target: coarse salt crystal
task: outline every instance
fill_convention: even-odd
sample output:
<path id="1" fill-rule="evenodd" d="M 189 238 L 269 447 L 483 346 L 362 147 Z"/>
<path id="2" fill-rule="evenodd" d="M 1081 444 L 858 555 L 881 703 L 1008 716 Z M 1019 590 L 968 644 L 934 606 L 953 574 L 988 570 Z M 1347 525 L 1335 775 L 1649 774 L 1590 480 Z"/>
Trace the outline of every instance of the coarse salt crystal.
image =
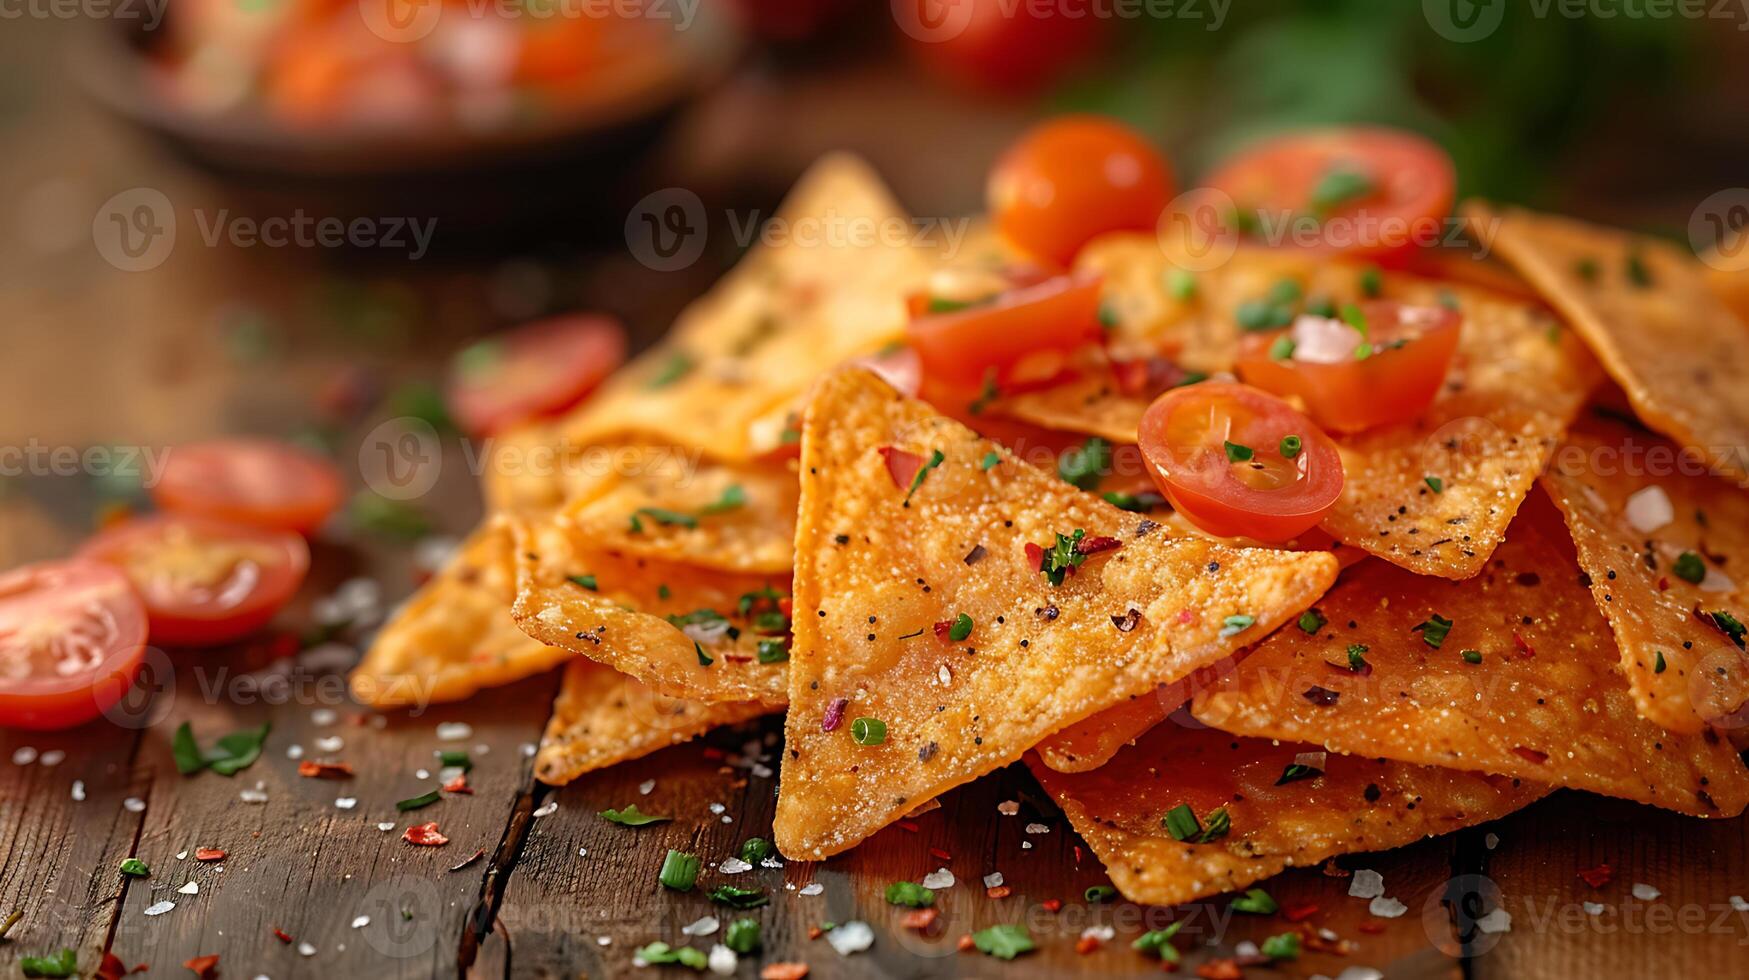
<path id="1" fill-rule="evenodd" d="M 937 871 L 924 876 L 921 883 L 923 887 L 935 890 L 950 888 L 955 884 L 955 878 L 952 872 L 946 868 L 939 868 Z"/>
<path id="2" fill-rule="evenodd" d="M 1367 898 L 1374 898 L 1384 894 L 1384 885 L 1382 875 L 1375 870 L 1367 869 L 1356 869 L 1353 874 L 1348 890 L 1348 895 L 1352 897 Z"/>
<path id="3" fill-rule="evenodd" d="M 1651 901 L 1659 898 L 1661 894 L 1660 890 L 1648 884 L 1642 883 L 1635 883 L 1632 887 L 1631 892 L 1634 898 L 1644 901 Z"/>
<path id="4" fill-rule="evenodd" d="M 1624 511 L 1626 519 L 1637 530 L 1643 533 L 1650 533 L 1671 523 L 1674 518 L 1674 508 L 1668 496 L 1661 486 L 1654 484 L 1637 491 L 1627 499 Z"/>
<path id="5" fill-rule="evenodd" d="M 874 939 L 873 929 L 865 922 L 853 920 L 843 923 L 825 934 L 830 945 L 842 956 L 848 956 L 854 953 L 864 951 L 872 946 Z"/>
<path id="6" fill-rule="evenodd" d="M 1398 918 L 1407 912 L 1407 905 L 1392 897 L 1382 895 L 1373 898 L 1369 904 L 1369 913 L 1380 918 Z"/>

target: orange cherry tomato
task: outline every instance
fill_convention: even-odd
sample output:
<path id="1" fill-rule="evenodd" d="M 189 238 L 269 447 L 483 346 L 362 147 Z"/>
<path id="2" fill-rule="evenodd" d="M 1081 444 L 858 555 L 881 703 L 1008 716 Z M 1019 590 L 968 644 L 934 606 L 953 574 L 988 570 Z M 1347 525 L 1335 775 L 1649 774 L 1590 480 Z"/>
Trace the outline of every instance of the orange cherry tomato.
<path id="1" fill-rule="evenodd" d="M 0 726 L 41 730 L 61 729 L 91 721 L 122 698 L 142 663 L 147 626 L 146 611 L 127 578 L 111 566 L 92 561 L 70 560 L 32 564 L 0 573 Z"/>
<path id="2" fill-rule="evenodd" d="M 1158 398 L 1144 414 L 1139 431 L 1140 447 L 1156 484 L 1178 512 L 1207 532 L 1222 537 L 1246 536 L 1266 541 L 1287 541 L 1315 526 L 1333 506 L 1344 486 L 1343 467 L 1334 443 L 1317 425 L 1280 399 L 1244 384 L 1208 382 L 1176 389 Z"/>
<path id="3" fill-rule="evenodd" d="M 1455 167 L 1445 151 L 1424 137 L 1384 128 L 1340 128 L 1288 134 L 1243 150 L 1208 177 L 1206 184 L 1230 196 L 1238 208 L 1248 236 L 1263 242 L 1328 255 L 1344 254 L 1383 261 L 1405 257 L 1420 247 L 1440 244 L 1455 197 Z"/>
<path id="4" fill-rule="evenodd" d="M 162 472 L 151 491 L 154 500 L 163 510 L 199 515 L 271 530 L 285 530 L 308 534 L 318 527 L 339 507 L 345 492 L 339 468 L 328 459 L 292 445 L 264 438 L 229 438 L 175 447 L 169 454 Z"/>
<path id="5" fill-rule="evenodd" d="M 1175 179 L 1166 159 L 1136 132 L 1114 121 L 1094 116 L 1074 115 L 1049 120 L 1028 131 L 1002 155 L 989 178 L 986 199 L 999 231 L 1012 242 L 1041 259 L 1067 269 L 1082 246 L 1103 233 L 1124 230 L 1151 231 L 1175 192 Z"/>
<path id="6" fill-rule="evenodd" d="M 994 373 L 997 384 L 1006 388 L 1036 383 L 1058 375 L 1067 363 L 1069 352 L 1102 339 L 1099 319 L 1101 278 L 1091 273 L 1058 276 L 998 294 L 991 300 L 923 315 L 911 321 L 907 329 L 908 342 L 917 353 L 926 377 L 964 388 L 978 388 Z"/>
<path id="7" fill-rule="evenodd" d="M 289 601 L 303 580 L 309 565 L 309 551 L 302 537 L 294 533 L 261 529 L 190 515 L 163 514 L 135 519 L 100 532 L 81 549 L 80 557 L 108 563 L 123 570 L 144 602 L 154 643 L 199 646 L 228 642 L 260 629 Z"/>
<path id="8" fill-rule="evenodd" d="M 478 436 L 499 433 L 524 421 L 559 414 L 584 398 L 624 361 L 627 344 L 625 332 L 617 322 L 605 316 L 582 314 L 543 319 L 479 342 L 459 353 L 454 360 L 448 392 L 449 411 L 466 432 Z"/>
<path id="9" fill-rule="evenodd" d="M 1394 301 L 1371 301 L 1355 307 L 1366 330 L 1365 339 L 1354 324 L 1312 316 L 1301 316 L 1290 330 L 1245 336 L 1236 367 L 1242 380 L 1275 395 L 1300 398 L 1310 416 L 1327 430 L 1349 433 L 1420 417 L 1436 397 L 1454 359 L 1462 322 L 1460 313 L 1443 307 L 1406 307 Z"/>

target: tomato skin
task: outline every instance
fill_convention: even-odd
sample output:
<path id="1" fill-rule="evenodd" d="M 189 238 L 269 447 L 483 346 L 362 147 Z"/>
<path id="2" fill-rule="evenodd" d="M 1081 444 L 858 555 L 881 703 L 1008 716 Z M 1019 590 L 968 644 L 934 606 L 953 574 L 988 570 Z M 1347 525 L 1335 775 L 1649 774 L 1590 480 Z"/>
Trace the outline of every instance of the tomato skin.
<path id="1" fill-rule="evenodd" d="M 993 301 L 951 312 L 931 314 L 912 320 L 907 328 L 908 343 L 917 352 L 925 377 L 968 389 L 979 388 L 993 369 L 1000 386 L 1049 379 L 1065 364 L 1069 352 L 1102 339 L 1099 317 L 1101 276 L 1079 273 L 1051 278 L 1001 294 Z"/>
<path id="2" fill-rule="evenodd" d="M 1297 132 L 1270 139 L 1241 151 L 1206 178 L 1205 184 L 1228 195 L 1243 212 L 1262 211 L 1268 222 L 1278 224 L 1286 215 L 1313 215 L 1313 191 L 1333 168 L 1361 172 L 1372 182 L 1373 190 L 1330 209 L 1304 242 L 1299 235 L 1285 236 L 1281 245 L 1321 255 L 1369 258 L 1387 265 L 1402 265 L 1425 245 L 1439 245 L 1444 221 L 1455 203 L 1456 168 L 1442 147 L 1416 134 L 1384 128 L 1352 127 Z M 1345 224 L 1333 226 L 1333 219 L 1345 219 Z M 1339 235 L 1332 227 L 1345 228 Z"/>
<path id="3" fill-rule="evenodd" d="M 126 576 L 108 565 L 75 559 L 31 564 L 0 573 L 0 663 L 10 667 L 45 641 L 71 644 L 77 638 L 79 650 L 90 650 L 94 640 L 100 657 L 86 669 L 60 676 L 34 671 L 20 677 L 0 676 L 0 726 L 36 730 L 57 730 L 89 722 L 118 702 L 131 686 L 143 660 L 147 621 L 145 608 Z"/>
<path id="4" fill-rule="evenodd" d="M 1096 116 L 1074 115 L 1051 119 L 1028 131 L 1002 155 L 989 176 L 986 201 L 999 232 L 1035 257 L 1066 269 L 1084 244 L 1103 233 L 1126 230 L 1151 231 L 1175 193 L 1175 179 L 1167 160 L 1136 132 L 1114 121 Z"/>
<path id="5" fill-rule="evenodd" d="M 1205 531 L 1220 537 L 1249 537 L 1272 542 L 1288 541 L 1318 524 L 1340 496 L 1345 482 L 1341 460 L 1334 443 L 1310 420 L 1277 397 L 1242 384 L 1206 382 L 1169 391 L 1154 402 L 1144 414 L 1139 431 L 1140 446 L 1156 484 L 1179 513 Z M 1267 460 L 1299 474 L 1288 486 L 1262 490 L 1239 480 L 1222 444 L 1228 440 L 1251 448 L 1259 461 Z M 1299 436 L 1303 447 L 1291 462 L 1283 460 L 1277 447 L 1286 436 Z M 1207 424 L 1214 419 L 1223 431 L 1217 432 Z"/>
<path id="6" fill-rule="evenodd" d="M 1345 434 L 1418 418 L 1433 403 L 1447 376 L 1460 336 L 1462 315 L 1442 307 L 1415 307 L 1428 322 L 1411 330 L 1402 324 L 1403 306 L 1389 300 L 1359 304 L 1374 346 L 1382 349 L 1361 360 L 1346 359 L 1333 364 L 1272 359 L 1269 348 L 1279 334 L 1251 334 L 1242 341 L 1237 368 L 1242 381 L 1274 394 L 1301 398 L 1309 415 L 1323 428 Z M 1398 338 L 1408 341 L 1403 347 L 1387 347 Z"/>
<path id="7" fill-rule="evenodd" d="M 625 331 L 616 320 L 604 316 L 580 314 L 538 320 L 484 341 L 458 354 L 452 366 L 447 401 L 452 415 L 463 430 L 476 437 L 500 433 L 523 422 L 559 414 L 582 400 L 625 361 L 627 346 Z"/>
<path id="8" fill-rule="evenodd" d="M 330 460 L 290 444 L 262 438 L 229 438 L 179 446 L 171 450 L 156 484 L 150 489 L 154 502 L 163 510 L 209 517 L 265 529 L 312 533 L 340 506 L 344 496 L 343 480 L 337 466 Z"/>
<path id="9" fill-rule="evenodd" d="M 82 547 L 79 557 L 111 564 L 126 573 L 146 607 L 152 642 L 167 645 L 204 646 L 228 642 L 259 630 L 287 603 L 300 586 L 309 567 L 309 549 L 303 538 L 293 533 L 267 530 L 190 515 L 165 514 L 136 518 L 99 533 Z M 205 577 L 191 583 L 186 576 L 192 570 L 206 574 L 222 570 L 226 577 L 216 583 Z"/>

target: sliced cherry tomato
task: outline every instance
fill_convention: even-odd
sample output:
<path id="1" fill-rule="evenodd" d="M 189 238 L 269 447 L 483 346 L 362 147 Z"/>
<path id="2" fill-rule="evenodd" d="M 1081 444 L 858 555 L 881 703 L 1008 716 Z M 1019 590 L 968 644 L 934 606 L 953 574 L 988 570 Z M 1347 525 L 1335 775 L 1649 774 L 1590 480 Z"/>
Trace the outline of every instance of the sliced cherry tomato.
<path id="1" fill-rule="evenodd" d="M 1140 446 L 1156 483 L 1178 512 L 1204 530 L 1222 537 L 1244 536 L 1276 542 L 1289 540 L 1315 526 L 1331 508 L 1343 490 L 1344 472 L 1336 447 L 1318 426 L 1281 399 L 1243 384 L 1203 383 L 1169 391 L 1145 411 L 1139 430 Z"/>
<path id="2" fill-rule="evenodd" d="M 925 376 L 971 390 L 985 383 L 992 375 L 1004 389 L 1046 381 L 1063 371 L 1071 351 L 1102 339 L 1099 317 L 1101 278 L 1096 274 L 1080 273 L 1051 278 L 1008 291 L 982 302 L 933 307 L 939 311 L 912 320 L 907 329 L 909 344 L 917 351 Z"/>
<path id="3" fill-rule="evenodd" d="M 1433 142 L 1411 133 L 1381 128 L 1342 128 L 1296 133 L 1272 139 L 1241 152 L 1208 177 L 1206 184 L 1229 195 L 1239 209 L 1243 232 L 1264 243 L 1308 250 L 1319 254 L 1365 256 L 1381 260 L 1404 257 L 1421 247 L 1439 243 L 1455 198 L 1455 168 L 1449 156 Z"/>
<path id="4" fill-rule="evenodd" d="M 101 532 L 83 547 L 79 556 L 109 563 L 123 570 L 145 603 L 153 642 L 172 645 L 211 645 L 235 639 L 262 628 L 296 591 L 309 568 L 309 551 L 302 537 L 289 532 L 268 530 L 189 515 L 170 514 L 138 518 Z"/>
<path id="5" fill-rule="evenodd" d="M 132 683 L 142 661 L 147 628 L 146 609 L 125 575 L 100 562 L 72 560 L 39 563 L 0 573 L 0 726 L 41 730 L 66 728 L 92 720 L 120 700 Z"/>
<path id="6" fill-rule="evenodd" d="M 1042 259 L 1066 269 L 1084 244 L 1103 233 L 1124 230 L 1151 231 L 1175 192 L 1175 179 L 1165 158 L 1136 132 L 1107 118 L 1079 115 L 1056 118 L 1032 128 L 1005 152 L 990 175 L 987 190 L 988 205 L 999 231 L 1015 244 Z"/>
<path id="7" fill-rule="evenodd" d="M 288 444 L 261 438 L 232 438 L 179 446 L 171 450 L 151 496 L 163 510 L 199 515 L 262 528 L 309 533 L 321 525 L 343 500 L 344 488 L 339 468 L 326 458 Z"/>
<path id="8" fill-rule="evenodd" d="M 1242 343 L 1237 373 L 1247 383 L 1279 396 L 1300 398 L 1310 416 L 1326 429 L 1346 433 L 1418 418 L 1435 399 L 1452 363 L 1463 320 L 1458 312 L 1439 306 L 1405 306 L 1393 301 L 1373 301 L 1357 305 L 1356 324 L 1303 314 L 1288 331 L 1248 335 Z"/>
<path id="9" fill-rule="evenodd" d="M 611 318 L 594 315 L 573 315 L 538 321 L 477 343 L 458 354 L 453 364 L 448 399 L 450 411 L 464 431 L 477 436 L 500 432 L 521 422 L 560 413 L 585 397 L 624 361 L 627 343 L 624 329 Z"/>

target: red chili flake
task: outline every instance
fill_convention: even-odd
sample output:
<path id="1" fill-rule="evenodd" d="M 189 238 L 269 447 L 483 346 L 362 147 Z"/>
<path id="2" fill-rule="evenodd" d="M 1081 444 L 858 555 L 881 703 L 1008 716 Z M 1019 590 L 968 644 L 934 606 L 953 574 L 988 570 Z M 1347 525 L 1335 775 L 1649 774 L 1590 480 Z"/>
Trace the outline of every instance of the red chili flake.
<path id="1" fill-rule="evenodd" d="M 964 934 L 957 940 L 956 947 L 959 951 L 963 952 L 972 950 L 976 948 L 975 940 L 971 934 Z"/>
<path id="2" fill-rule="evenodd" d="M 816 925 L 817 926 L 810 926 L 807 935 L 810 940 L 816 940 L 821 937 L 824 933 L 820 927 Z"/>
<path id="3" fill-rule="evenodd" d="M 1581 870 L 1577 872 L 1578 877 L 1589 886 L 1595 889 L 1599 889 L 1610 882 L 1613 878 L 1613 869 L 1608 863 L 1602 863 L 1594 867 Z"/>
<path id="4" fill-rule="evenodd" d="M 1063 904 L 1062 899 L 1049 899 L 1040 904 L 1046 910 L 1054 913 L 1060 910 Z"/>
<path id="5" fill-rule="evenodd" d="M 467 777 L 464 772 L 441 786 L 441 790 L 448 793 L 472 795 L 475 791 L 467 784 Z"/>
<path id="6" fill-rule="evenodd" d="M 891 479 L 896 487 L 901 490 L 908 490 L 924 462 L 923 457 L 891 446 L 882 446 L 879 450 Z"/>
<path id="7" fill-rule="evenodd" d="M 1012 887 L 1005 885 L 1000 885 L 987 888 L 986 893 L 987 897 L 991 899 L 1003 899 L 1012 896 Z"/>
<path id="8" fill-rule="evenodd" d="M 197 861 L 206 862 L 223 860 L 227 857 L 227 853 L 224 849 L 202 847 L 196 849 L 194 855 Z"/>
<path id="9" fill-rule="evenodd" d="M 1522 746 L 1514 746 L 1512 751 L 1521 757 L 1535 764 L 1542 764 L 1546 762 L 1548 755 L 1542 752 Z"/>
<path id="10" fill-rule="evenodd" d="M 900 923 L 902 928 L 920 931 L 927 929 L 939 918 L 939 912 L 936 908 L 930 907 L 910 911 L 901 916 Z"/>
<path id="11" fill-rule="evenodd" d="M 1287 921 L 1296 923 L 1306 920 L 1319 911 L 1319 906 L 1314 903 L 1306 903 L 1302 904 L 1283 907 L 1281 914 Z"/>
<path id="12" fill-rule="evenodd" d="M 1078 940 L 1075 946 L 1075 952 L 1080 955 L 1088 955 L 1100 949 L 1102 944 L 1100 940 L 1094 936 L 1090 935 L 1083 935 Z"/>
<path id="13" fill-rule="evenodd" d="M 271 927 L 272 935 L 283 944 L 289 945 L 294 941 L 294 937 L 288 934 L 278 927 Z"/>
<path id="14" fill-rule="evenodd" d="M 821 727 L 822 732 L 831 732 L 835 730 L 841 725 L 848 703 L 848 698 L 838 697 L 829 702 Z"/>
<path id="15" fill-rule="evenodd" d="M 1117 549 L 1122 547 L 1122 541 L 1114 537 L 1106 536 L 1093 536 L 1084 538 L 1076 544 L 1075 549 L 1079 554 L 1089 556 Z"/>
<path id="16" fill-rule="evenodd" d="M 939 847 L 931 847 L 927 850 L 932 857 L 942 861 L 952 861 L 952 857 L 951 853 Z"/>
<path id="17" fill-rule="evenodd" d="M 919 832 L 920 828 L 916 822 L 908 820 L 902 820 L 897 822 L 897 826 L 902 830 L 914 834 Z"/>
<path id="18" fill-rule="evenodd" d="M 1035 543 L 1027 542 L 1024 547 L 1025 554 L 1028 562 L 1035 570 L 1042 571 L 1046 549 Z"/>
<path id="19" fill-rule="evenodd" d="M 1386 931 L 1387 927 L 1386 922 L 1375 919 L 1369 919 L 1360 923 L 1357 928 L 1363 933 L 1376 935 L 1381 934 Z"/>
<path id="20" fill-rule="evenodd" d="M 440 833 L 436 822 L 429 822 L 408 827 L 404 833 L 403 839 L 412 844 L 422 846 L 442 846 L 450 842 L 448 837 Z"/>
<path id="21" fill-rule="evenodd" d="M 809 965 L 799 962 L 776 962 L 765 965 L 760 974 L 761 980 L 804 980 L 809 974 Z"/>
<path id="22" fill-rule="evenodd" d="M 1205 980 L 1243 980 L 1243 973 L 1236 960 L 1229 958 L 1207 960 L 1197 967 L 1196 974 Z"/>
<path id="23" fill-rule="evenodd" d="M 1527 658 L 1535 656 L 1535 648 L 1530 644 L 1515 630 L 1512 637 L 1522 656 Z"/>
<path id="24" fill-rule="evenodd" d="M 184 963 L 185 967 L 192 971 L 198 977 L 205 978 L 214 976 L 220 956 L 217 953 L 192 958 Z"/>
<path id="25" fill-rule="evenodd" d="M 1312 685 L 1302 693 L 1303 697 L 1314 705 L 1323 706 L 1330 706 L 1336 704 L 1339 698 L 1339 692 L 1327 689 L 1317 685 Z"/>
<path id="26" fill-rule="evenodd" d="M 355 774 L 353 767 L 349 764 L 342 762 L 322 762 L 311 760 L 305 760 L 299 763 L 298 770 L 299 775 L 306 778 L 341 779 L 351 779 Z"/>

